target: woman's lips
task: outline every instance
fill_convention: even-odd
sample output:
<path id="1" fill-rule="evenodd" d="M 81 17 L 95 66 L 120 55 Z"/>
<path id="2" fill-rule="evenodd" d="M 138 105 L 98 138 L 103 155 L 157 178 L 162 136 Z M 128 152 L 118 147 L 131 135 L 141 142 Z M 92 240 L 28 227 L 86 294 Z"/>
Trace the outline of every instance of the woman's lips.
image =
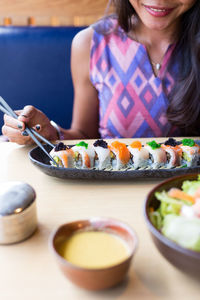
<path id="1" fill-rule="evenodd" d="M 152 16 L 157 17 L 163 17 L 168 15 L 175 9 L 173 8 L 168 8 L 160 7 L 150 6 L 144 5 L 145 8 Z"/>

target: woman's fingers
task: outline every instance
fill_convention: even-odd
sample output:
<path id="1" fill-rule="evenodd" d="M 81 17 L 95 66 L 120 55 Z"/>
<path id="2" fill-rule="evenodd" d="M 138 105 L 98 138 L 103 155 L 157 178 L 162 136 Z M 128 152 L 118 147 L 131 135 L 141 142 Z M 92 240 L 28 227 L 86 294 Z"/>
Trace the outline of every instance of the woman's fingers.
<path id="1" fill-rule="evenodd" d="M 44 127 L 48 126 L 49 124 L 49 120 L 45 114 L 39 110 L 34 107 L 35 106 L 27 105 L 29 106 L 25 106 L 24 108 L 20 113 L 18 120 L 25 123 L 26 124 L 30 127 L 32 127 L 36 130 L 38 131 L 42 131 Z"/>
<path id="2" fill-rule="evenodd" d="M 14 142 L 22 145 L 25 144 L 32 144 L 34 143 L 32 139 L 28 136 L 23 136 L 21 131 L 19 129 L 13 128 L 9 126 L 3 125 L 2 130 L 3 135 L 7 136 L 10 142 Z"/>
<path id="3" fill-rule="evenodd" d="M 23 108 L 23 110 L 19 110 L 15 111 L 18 116 L 18 118 L 16 119 L 11 117 L 7 115 L 4 115 L 4 125 L 2 128 L 2 132 L 11 142 L 15 142 L 19 144 L 31 144 L 33 143 L 32 139 L 28 136 L 23 136 L 23 132 L 24 132 L 26 126 L 33 128 L 47 139 L 52 140 L 57 138 L 57 133 L 55 129 L 50 123 L 50 121 L 46 115 L 42 112 L 34 107 L 35 106 L 28 105 Z"/>
<path id="4" fill-rule="evenodd" d="M 15 129 L 19 129 L 23 131 L 25 128 L 25 124 L 17 119 L 14 118 L 8 115 L 4 114 L 4 124 L 7 126 Z"/>
<path id="5" fill-rule="evenodd" d="M 36 114 L 38 111 L 34 106 L 28 105 L 24 107 L 22 111 L 21 109 L 18 119 L 18 120 L 22 122 L 27 123 L 30 121 L 30 122 L 35 119 L 34 118 Z"/>
<path id="6" fill-rule="evenodd" d="M 18 129 L 22 131 L 26 130 L 25 129 L 25 125 L 24 122 L 19 121 L 19 119 L 15 119 L 8 115 L 4 115 L 4 122 L 6 126 L 9 126 L 13 128 Z M 41 131 L 41 127 L 42 128 L 40 124 L 36 124 L 33 128 L 38 132 Z"/>

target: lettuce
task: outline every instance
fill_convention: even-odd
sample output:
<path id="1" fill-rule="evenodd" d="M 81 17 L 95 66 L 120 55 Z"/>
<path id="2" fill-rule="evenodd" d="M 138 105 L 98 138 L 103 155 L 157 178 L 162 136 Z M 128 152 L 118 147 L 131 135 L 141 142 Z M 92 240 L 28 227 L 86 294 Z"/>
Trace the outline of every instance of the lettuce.
<path id="1" fill-rule="evenodd" d="M 196 218 L 185 218 L 187 217 L 172 215 L 173 214 L 165 216 L 165 217 L 163 221 L 162 233 L 168 238 L 172 240 L 181 246 L 185 248 L 192 249 L 190 250 L 200 251 L 200 219 Z"/>
<path id="2" fill-rule="evenodd" d="M 155 212 L 150 212 L 149 215 L 151 222 L 158 230 L 160 230 L 162 226 L 162 219 L 161 215 L 159 211 L 153 211 Z"/>
<path id="3" fill-rule="evenodd" d="M 183 182 L 182 186 L 182 190 L 188 194 L 192 196 L 193 196 L 198 188 L 200 188 L 200 174 L 198 177 L 198 180 L 190 181 L 188 180 Z"/>
<path id="4" fill-rule="evenodd" d="M 162 217 L 164 217 L 169 214 L 172 214 L 179 215 L 180 213 L 181 208 L 184 203 L 185 205 L 185 202 L 180 200 L 177 200 L 169 196 L 167 192 L 165 191 L 161 191 L 163 192 L 156 192 L 155 195 L 156 198 L 161 201 L 161 203 L 159 209 L 158 209 Z"/>

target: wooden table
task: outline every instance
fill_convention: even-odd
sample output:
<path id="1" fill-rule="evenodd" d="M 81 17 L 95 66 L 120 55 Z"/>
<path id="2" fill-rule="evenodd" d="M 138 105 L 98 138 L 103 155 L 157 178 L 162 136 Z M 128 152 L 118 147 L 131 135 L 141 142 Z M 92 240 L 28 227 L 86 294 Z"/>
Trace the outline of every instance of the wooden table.
<path id="1" fill-rule="evenodd" d="M 0 246 L 0 300 L 57 300 L 72 300 L 122 299 L 126 300 L 153 299 L 200 299 L 200 289 L 199 282 L 180 272 L 163 258 L 153 244 L 146 226 L 143 215 L 143 207 L 145 196 L 159 180 L 138 180 L 126 182 L 104 181 L 62 180 L 45 175 L 29 162 L 27 154 L 31 148 L 21 146 L 11 143 L 0 143 L 0 180 L 17 180 L 24 181 L 33 186 L 37 194 L 38 230 L 32 237 L 22 243 L 6 246 Z M 116 218 L 126 222 L 136 230 L 139 240 L 139 246 L 131 267 L 128 279 L 120 285 L 110 290 L 98 292 L 90 292 L 76 287 L 65 278 L 58 268 L 48 247 L 48 241 L 51 231 L 60 224 L 74 220 L 87 218 L 92 216 L 102 216 Z"/>

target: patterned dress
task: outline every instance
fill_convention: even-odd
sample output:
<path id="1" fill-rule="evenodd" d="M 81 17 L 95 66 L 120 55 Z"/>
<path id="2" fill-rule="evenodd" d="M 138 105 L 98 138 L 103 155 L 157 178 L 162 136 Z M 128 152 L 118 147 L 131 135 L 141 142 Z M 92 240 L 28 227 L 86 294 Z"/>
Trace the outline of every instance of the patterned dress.
<path id="1" fill-rule="evenodd" d="M 174 46 L 170 45 L 165 54 L 159 76 L 155 77 L 145 46 L 128 37 L 126 33 L 117 24 L 116 19 L 108 18 L 93 25 L 94 32 L 91 45 L 90 66 L 90 79 L 92 83 L 98 91 L 99 105 L 100 109 L 99 116 L 99 131 L 102 138 L 119 138 L 124 137 L 128 138 L 147 137 L 176 136 L 180 134 L 178 129 L 172 126 L 168 121 L 166 117 L 166 110 L 168 106 L 168 100 L 167 96 L 173 86 L 176 72 L 170 72 L 165 70 Z"/>

